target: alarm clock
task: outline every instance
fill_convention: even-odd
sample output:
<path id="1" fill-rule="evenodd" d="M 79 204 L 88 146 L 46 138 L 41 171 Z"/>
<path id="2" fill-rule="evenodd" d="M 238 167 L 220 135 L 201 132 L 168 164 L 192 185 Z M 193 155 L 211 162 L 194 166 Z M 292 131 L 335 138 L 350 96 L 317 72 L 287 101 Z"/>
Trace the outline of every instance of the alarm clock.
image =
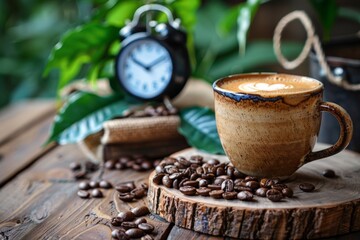
<path id="1" fill-rule="evenodd" d="M 174 19 L 170 10 L 162 5 L 156 4 L 148 4 L 137 9 L 131 22 L 127 23 L 125 27 L 120 30 L 121 49 L 115 60 L 115 71 L 116 77 L 124 90 L 129 94 L 141 100 L 161 100 L 165 97 L 172 98 L 176 96 L 184 87 L 190 75 L 190 64 L 186 41 L 187 37 L 185 31 L 181 29 L 179 19 Z M 168 23 L 159 23 L 155 21 L 149 21 L 144 25 L 140 24 L 140 19 L 143 14 L 150 11 L 159 11 L 165 13 Z"/>

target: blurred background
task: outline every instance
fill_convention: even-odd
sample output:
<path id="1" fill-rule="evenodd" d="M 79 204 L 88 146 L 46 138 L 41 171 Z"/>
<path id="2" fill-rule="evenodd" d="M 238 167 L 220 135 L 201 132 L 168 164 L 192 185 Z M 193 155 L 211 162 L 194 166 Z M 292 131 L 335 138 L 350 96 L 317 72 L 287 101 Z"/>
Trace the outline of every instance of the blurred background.
<path id="1" fill-rule="evenodd" d="M 277 0 L 263 1 L 256 14 L 250 27 L 245 54 L 240 54 L 236 36 L 236 23 L 228 29 L 226 34 L 219 31 L 219 26 L 229 14 L 235 8 L 244 1 L 232 1 L 209 0 L 201 2 L 194 21 L 195 25 L 191 34 L 194 40 L 194 51 L 193 76 L 211 82 L 222 76 L 234 73 L 257 71 L 266 71 L 287 72 L 304 75 L 309 75 L 309 69 L 307 61 L 294 71 L 285 71 L 278 63 L 272 49 L 272 38 L 274 29 L 281 17 L 294 10 L 305 10 L 312 19 L 318 34 L 323 39 L 327 39 L 356 33 L 360 28 L 359 22 L 349 19 L 349 15 L 354 14 L 351 9 L 360 10 L 360 1 L 348 0 L 335 1 L 337 6 L 341 6 L 341 10 L 337 10 L 338 16 L 329 34 L 325 33 L 318 17 L 319 13 L 311 2 L 315 1 Z M 17 101 L 29 98 L 55 98 L 60 73 L 52 70 L 46 77 L 43 74 L 46 63 L 52 49 L 66 31 L 88 21 L 98 6 L 106 2 L 101 0 L 65 0 L 61 1 L 51 0 L 1 0 L 0 5 L 0 90 L 0 108 Z M 306 37 L 306 33 L 300 23 L 293 23 L 284 32 L 283 52 L 290 58 L 296 57 L 301 50 Z M 324 7 L 322 14 L 326 14 L 328 8 Z M 81 79 L 85 74 L 81 73 L 76 76 Z M 350 18 L 357 20 L 360 16 L 356 15 Z"/>

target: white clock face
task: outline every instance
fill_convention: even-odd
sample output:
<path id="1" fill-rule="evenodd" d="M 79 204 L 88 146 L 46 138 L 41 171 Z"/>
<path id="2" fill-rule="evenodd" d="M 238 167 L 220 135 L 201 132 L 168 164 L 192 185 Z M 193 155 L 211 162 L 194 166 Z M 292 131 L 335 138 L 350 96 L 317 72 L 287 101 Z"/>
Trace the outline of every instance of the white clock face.
<path id="1" fill-rule="evenodd" d="M 120 57 L 117 66 L 121 81 L 124 87 L 131 93 L 136 96 L 149 99 L 160 95 L 168 85 L 172 77 L 173 65 L 170 55 L 166 48 L 154 40 L 148 39 L 142 39 L 144 40 L 139 40 L 126 47 Z"/>

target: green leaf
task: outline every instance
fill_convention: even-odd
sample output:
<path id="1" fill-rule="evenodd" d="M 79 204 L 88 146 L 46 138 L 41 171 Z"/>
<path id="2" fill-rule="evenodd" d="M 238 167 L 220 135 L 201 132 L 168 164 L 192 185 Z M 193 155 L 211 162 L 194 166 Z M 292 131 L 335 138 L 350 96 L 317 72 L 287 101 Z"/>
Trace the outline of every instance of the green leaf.
<path id="1" fill-rule="evenodd" d="M 106 22 L 111 25 L 113 25 L 119 27 L 123 27 L 125 24 L 126 20 L 130 20 L 132 19 L 136 9 L 141 6 L 141 2 L 139 1 L 129 0 L 127 1 L 120 1 L 107 13 L 106 18 Z"/>
<path id="2" fill-rule="evenodd" d="M 106 53 L 106 51 L 113 41 L 114 42 L 118 37 L 118 28 L 111 26 L 95 23 L 90 23 L 78 27 L 66 33 L 61 40 L 53 49 L 50 55 L 45 71 L 45 76 L 51 70 L 57 68 L 60 70 L 60 79 L 58 89 L 62 88 L 77 76 L 84 64 L 89 63 L 96 63 L 102 59 Z"/>
<path id="3" fill-rule="evenodd" d="M 70 96 L 69 99 L 59 111 L 54 120 L 51 130 L 51 135 L 46 143 L 56 141 L 60 144 L 74 143 L 84 139 L 89 135 L 101 131 L 103 122 L 104 122 L 116 116 L 121 116 L 124 110 L 128 109 L 131 105 L 127 102 L 121 99 L 119 95 L 114 95 L 103 97 L 98 96 L 92 93 L 84 92 L 80 92 Z"/>
<path id="4" fill-rule="evenodd" d="M 323 28 L 324 34 L 324 38 L 325 40 L 329 40 L 331 31 L 332 28 L 336 18 L 338 9 L 335 0 L 310 0 L 310 2 L 316 11 Z"/>
<path id="5" fill-rule="evenodd" d="M 260 4 L 261 4 L 262 0 L 247 0 L 247 2 L 240 5 L 238 18 L 237 19 L 238 28 L 237 32 L 237 36 L 239 47 L 239 52 L 242 54 L 246 53 L 245 52 L 246 44 L 248 31 L 250 27 L 252 21 L 257 11 Z"/>
<path id="6" fill-rule="evenodd" d="M 228 35 L 233 29 L 236 25 L 239 11 L 240 9 L 240 5 L 237 6 L 232 8 L 228 10 L 228 12 L 219 22 L 217 28 L 218 29 L 220 34 L 224 36 Z"/>
<path id="7" fill-rule="evenodd" d="M 360 11 L 357 10 L 352 8 L 343 7 L 339 7 L 338 12 L 338 16 L 345 18 L 349 20 L 356 21 L 354 22 L 360 23 Z"/>
<path id="8" fill-rule="evenodd" d="M 186 108 L 180 111 L 181 124 L 178 130 L 187 140 L 190 145 L 204 151 L 215 154 L 225 154 L 220 141 L 217 130 L 216 125 L 214 112 L 210 108 L 196 107 L 192 107 Z"/>

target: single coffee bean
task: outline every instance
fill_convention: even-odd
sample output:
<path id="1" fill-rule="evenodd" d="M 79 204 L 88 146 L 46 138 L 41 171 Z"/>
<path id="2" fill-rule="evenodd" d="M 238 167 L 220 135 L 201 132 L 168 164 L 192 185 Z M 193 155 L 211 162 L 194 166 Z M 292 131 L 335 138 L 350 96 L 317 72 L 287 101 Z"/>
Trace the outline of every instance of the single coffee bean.
<path id="1" fill-rule="evenodd" d="M 278 183 L 279 184 L 274 184 L 270 187 L 273 189 L 276 189 L 281 192 L 283 189 L 288 188 L 287 185 Z"/>
<path id="2" fill-rule="evenodd" d="M 103 180 L 99 182 L 99 187 L 104 189 L 108 189 L 112 188 L 112 184 L 109 182 L 105 180 Z"/>
<path id="3" fill-rule="evenodd" d="M 84 182 L 80 182 L 78 186 L 79 189 L 82 190 L 89 190 L 91 188 L 88 182 L 86 181 L 82 181 Z"/>
<path id="4" fill-rule="evenodd" d="M 200 179 L 199 182 L 199 187 L 206 187 L 208 184 L 208 180 L 204 179 Z"/>
<path id="5" fill-rule="evenodd" d="M 162 184 L 168 188 L 171 188 L 173 183 L 173 179 L 172 181 L 169 177 L 169 175 L 165 175 L 162 179 Z"/>
<path id="6" fill-rule="evenodd" d="M 153 232 L 154 228 L 155 227 L 151 224 L 147 223 L 142 223 L 138 225 L 138 228 L 142 230 L 146 233 L 149 233 Z"/>
<path id="7" fill-rule="evenodd" d="M 234 182 L 235 185 L 242 185 L 242 183 L 245 183 L 245 185 L 242 186 L 246 186 L 246 184 L 245 180 L 241 178 L 237 178 L 239 179 L 235 179 Z"/>
<path id="8" fill-rule="evenodd" d="M 231 178 L 235 177 L 234 176 L 234 167 L 228 166 L 227 170 L 226 171 L 227 175 Z"/>
<path id="9" fill-rule="evenodd" d="M 245 185 L 247 186 L 245 187 L 248 187 L 254 190 L 260 187 L 260 184 L 256 181 L 250 180 L 252 181 L 247 181 Z"/>
<path id="10" fill-rule="evenodd" d="M 196 172 L 194 174 L 193 172 L 190 176 L 190 180 L 193 180 L 191 181 L 195 180 L 201 176 L 201 175 Z"/>
<path id="11" fill-rule="evenodd" d="M 256 195 L 262 197 L 266 197 L 266 193 L 268 190 L 268 188 L 260 187 L 262 188 L 258 188 L 255 193 Z"/>
<path id="12" fill-rule="evenodd" d="M 89 192 L 88 192 L 84 190 L 79 190 L 77 193 L 77 195 L 81 198 L 85 198 L 83 199 L 88 198 L 89 198 L 90 195 Z"/>
<path id="13" fill-rule="evenodd" d="M 191 164 L 192 163 L 183 157 L 180 157 L 178 160 L 178 162 L 186 167 L 189 167 Z"/>
<path id="14" fill-rule="evenodd" d="M 81 169 L 81 164 L 77 162 L 71 162 L 69 165 L 69 166 L 72 171 L 76 171 Z"/>
<path id="15" fill-rule="evenodd" d="M 191 163 L 201 165 L 203 161 L 203 157 L 199 155 L 195 155 L 191 156 L 189 160 Z"/>
<path id="16" fill-rule="evenodd" d="M 226 179 L 220 178 L 216 178 L 213 183 L 213 184 L 217 185 L 221 185 L 225 180 Z"/>
<path id="17" fill-rule="evenodd" d="M 217 167 L 216 172 L 216 176 L 225 175 L 226 173 L 225 169 L 222 167 Z"/>
<path id="18" fill-rule="evenodd" d="M 185 182 L 189 180 L 188 178 L 185 178 L 181 180 L 179 184 L 179 187 L 182 187 L 184 183 Z"/>
<path id="19" fill-rule="evenodd" d="M 222 179 L 227 180 L 225 179 L 230 179 L 232 178 L 227 175 L 221 175 L 216 177 L 218 178 L 216 179 Z"/>
<path id="20" fill-rule="evenodd" d="M 147 223 L 147 220 L 144 218 L 139 218 L 135 220 L 135 223 L 138 225 L 142 223 Z"/>
<path id="21" fill-rule="evenodd" d="M 212 190 L 221 190 L 221 185 L 209 184 L 210 185 L 206 186 Z"/>
<path id="22" fill-rule="evenodd" d="M 98 188 L 99 186 L 99 182 L 97 181 L 93 181 L 95 180 L 89 182 L 89 186 L 92 188 Z"/>
<path id="23" fill-rule="evenodd" d="M 131 238 L 139 238 L 145 235 L 144 231 L 138 228 L 133 228 L 129 229 L 125 232 L 127 236 L 129 236 Z"/>
<path id="24" fill-rule="evenodd" d="M 234 171 L 234 177 L 237 178 L 242 178 L 242 179 L 246 177 L 247 176 L 235 168 Z"/>
<path id="25" fill-rule="evenodd" d="M 136 228 L 137 226 L 137 224 L 133 222 L 125 221 L 121 223 L 121 227 L 122 227 L 127 230 L 127 229 Z"/>
<path id="26" fill-rule="evenodd" d="M 233 180 L 227 179 L 226 181 L 225 179 L 223 183 L 222 181 L 221 188 L 224 192 L 232 192 L 234 188 L 234 185 Z"/>
<path id="27" fill-rule="evenodd" d="M 227 200 L 237 199 L 235 198 L 237 198 L 237 194 L 239 193 L 235 192 L 224 192 L 222 195 L 223 198 Z"/>
<path id="28" fill-rule="evenodd" d="M 99 198 L 103 197 L 103 195 L 101 191 L 102 190 L 97 189 L 93 189 L 91 192 L 91 196 L 95 198 Z"/>
<path id="29" fill-rule="evenodd" d="M 222 194 L 225 192 L 222 190 L 212 190 L 209 194 L 210 197 L 217 199 L 221 199 L 222 198 Z"/>
<path id="30" fill-rule="evenodd" d="M 130 160 L 126 162 L 126 167 L 128 168 L 132 168 L 135 163 L 135 161 L 134 160 Z"/>
<path id="31" fill-rule="evenodd" d="M 210 159 L 210 160 L 206 162 L 209 164 L 216 165 L 220 163 L 221 162 L 217 159 Z"/>
<path id="32" fill-rule="evenodd" d="M 199 175 L 201 175 L 205 173 L 205 171 L 203 167 L 197 167 L 196 169 L 196 173 Z"/>
<path id="33" fill-rule="evenodd" d="M 141 188 L 136 188 L 132 190 L 131 193 L 134 194 L 134 198 L 139 199 L 140 199 L 147 195 L 147 191 L 146 193 L 145 189 Z"/>
<path id="34" fill-rule="evenodd" d="M 301 183 L 299 186 L 300 189 L 305 192 L 312 192 L 315 188 L 315 186 L 313 184 L 309 183 Z"/>
<path id="35" fill-rule="evenodd" d="M 199 182 L 198 181 L 194 181 L 190 180 L 185 182 L 184 181 L 183 186 L 187 186 L 198 187 L 199 186 Z"/>
<path id="36" fill-rule="evenodd" d="M 125 202 L 129 202 L 133 201 L 134 197 L 135 197 L 134 194 L 130 193 L 119 193 L 119 199 Z"/>
<path id="37" fill-rule="evenodd" d="M 141 206 L 139 207 L 134 208 L 130 211 L 137 217 L 138 217 L 146 215 L 150 213 L 150 212 L 147 206 Z"/>
<path id="38" fill-rule="evenodd" d="M 171 186 L 175 189 L 179 189 L 180 185 L 179 187 L 180 181 L 179 179 L 175 179 L 173 182 L 173 186 Z"/>
<path id="39" fill-rule="evenodd" d="M 251 192 L 254 190 L 249 187 L 247 187 L 240 185 L 235 185 L 234 188 L 234 190 L 239 192 L 243 191 L 247 191 Z"/>
<path id="40" fill-rule="evenodd" d="M 192 196 L 196 194 L 196 188 L 191 186 L 181 186 L 179 190 L 185 195 L 187 195 Z"/>
<path id="41" fill-rule="evenodd" d="M 290 198 L 293 197 L 293 190 L 290 188 L 286 188 L 282 189 L 282 192 L 283 196 Z"/>
<path id="42" fill-rule="evenodd" d="M 201 187 L 198 189 L 196 189 L 197 194 L 201 196 L 209 196 L 209 194 L 212 190 L 209 188 L 205 187 Z"/>
<path id="43" fill-rule="evenodd" d="M 136 217 L 136 215 L 131 211 L 122 211 L 124 212 L 119 212 L 118 217 L 123 219 L 123 221 L 131 221 L 135 219 Z"/>
<path id="44" fill-rule="evenodd" d="M 165 173 L 170 174 L 171 176 L 171 174 L 179 172 L 179 171 L 178 167 L 177 167 L 173 165 L 167 165 L 169 166 L 165 166 L 164 171 L 165 169 Z"/>
<path id="45" fill-rule="evenodd" d="M 120 226 L 123 221 L 123 219 L 119 217 L 115 217 L 111 219 L 111 225 L 116 226 Z"/>
<path id="46" fill-rule="evenodd" d="M 155 171 L 158 173 L 164 173 L 164 167 L 160 165 L 159 165 L 155 167 Z"/>
<path id="47" fill-rule="evenodd" d="M 251 201 L 253 198 L 253 194 L 249 191 L 242 191 L 238 193 L 237 196 L 238 199 L 244 201 Z"/>
<path id="48" fill-rule="evenodd" d="M 179 172 L 178 173 L 174 173 L 169 176 L 170 179 L 173 180 L 178 179 L 176 178 L 181 178 L 183 174 Z"/>
<path id="49" fill-rule="evenodd" d="M 246 176 L 245 179 L 246 182 L 250 181 L 254 181 L 258 182 L 258 179 L 256 177 L 250 176 Z"/>
<path id="50" fill-rule="evenodd" d="M 322 174 L 323 176 L 328 178 L 332 178 L 336 177 L 336 175 L 334 171 L 330 169 L 325 169 L 327 170 L 324 170 Z"/>
<path id="51" fill-rule="evenodd" d="M 190 178 L 190 177 L 192 173 L 190 168 L 187 168 L 183 173 L 183 177 L 186 178 Z"/>
<path id="52" fill-rule="evenodd" d="M 140 239 L 143 240 L 154 240 L 152 236 L 147 234 L 147 235 L 144 236 Z"/>
<path id="53" fill-rule="evenodd" d="M 282 192 L 278 191 L 280 190 L 275 189 L 271 189 L 266 192 L 266 197 L 273 202 L 279 202 L 283 197 Z"/>
<path id="54" fill-rule="evenodd" d="M 106 169 L 114 169 L 115 167 L 115 163 L 117 163 L 113 160 L 109 160 L 107 161 L 106 161 L 104 165 Z"/>
<path id="55" fill-rule="evenodd" d="M 118 191 L 120 193 L 127 193 L 131 191 L 131 187 L 128 186 L 123 184 L 119 184 L 115 186 L 116 191 Z"/>
<path id="56" fill-rule="evenodd" d="M 123 240 L 129 240 L 130 238 L 126 235 L 125 231 L 120 230 L 118 229 L 114 229 L 112 232 L 112 236 L 114 239 Z"/>
<path id="57" fill-rule="evenodd" d="M 165 175 L 165 173 L 158 173 L 154 176 L 153 181 L 154 183 L 158 185 L 162 184 L 162 180 Z"/>

